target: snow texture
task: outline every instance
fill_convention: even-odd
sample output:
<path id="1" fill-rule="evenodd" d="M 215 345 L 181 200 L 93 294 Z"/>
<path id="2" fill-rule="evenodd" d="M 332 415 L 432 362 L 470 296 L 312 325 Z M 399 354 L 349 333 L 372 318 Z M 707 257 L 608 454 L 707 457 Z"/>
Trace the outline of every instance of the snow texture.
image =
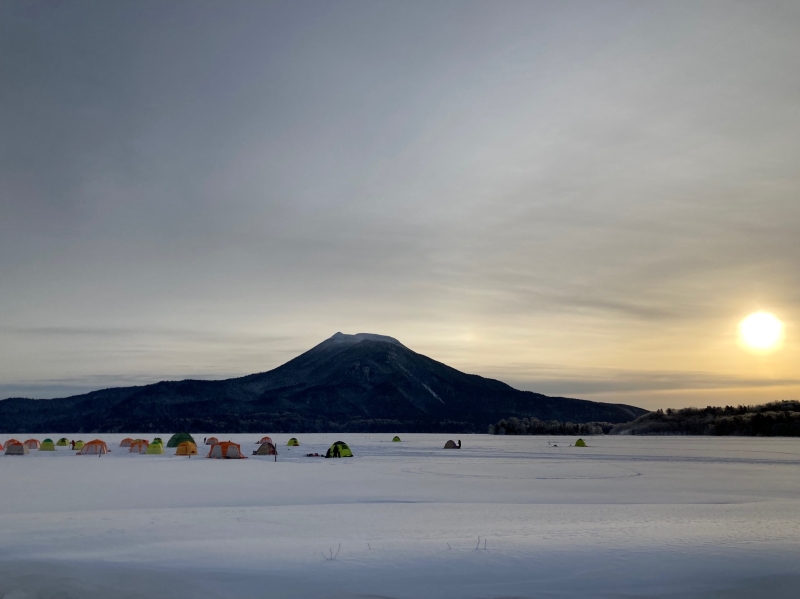
<path id="1" fill-rule="evenodd" d="M 209 448 L 199 445 L 201 456 L 188 457 L 133 455 L 117 445 L 125 435 L 102 435 L 112 452 L 102 456 L 77 456 L 67 448 L 21 456 L 0 456 L 0 599 L 80 599 L 201 596 L 205 599 L 386 597 L 391 598 L 685 598 L 799 597 L 800 589 L 800 440 L 779 438 L 587 437 L 588 448 L 569 447 L 572 438 L 529 437 L 462 436 L 462 450 L 442 450 L 447 435 L 402 435 L 403 443 L 391 443 L 392 435 L 298 435 L 301 447 L 284 446 L 290 435 L 272 435 L 280 452 L 277 463 L 269 455 L 226 461 L 202 459 Z M 305 457 L 306 452 L 322 453 L 339 437 L 350 445 L 355 458 L 334 460 Z M 230 436 L 250 456 L 262 434 Z M 87 441 L 96 435 L 55 433 L 36 437 L 66 437 Z"/>

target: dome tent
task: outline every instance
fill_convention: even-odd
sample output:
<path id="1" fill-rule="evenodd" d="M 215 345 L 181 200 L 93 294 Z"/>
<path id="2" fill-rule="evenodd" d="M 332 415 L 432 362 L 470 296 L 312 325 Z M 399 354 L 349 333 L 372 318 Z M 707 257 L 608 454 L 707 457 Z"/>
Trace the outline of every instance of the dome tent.
<path id="1" fill-rule="evenodd" d="M 287 443 L 287 446 L 298 446 L 300 445 L 298 440 L 294 437 L 291 437 Z"/>
<path id="2" fill-rule="evenodd" d="M 22 444 L 22 442 L 14 438 L 12 438 L 7 440 L 5 445 L 6 447 L 10 444 L 19 443 L 17 444 Z"/>
<path id="3" fill-rule="evenodd" d="M 29 455 L 29 448 L 21 443 L 19 442 L 8 442 L 5 447 L 5 455 Z"/>
<path id="4" fill-rule="evenodd" d="M 401 440 L 399 436 L 394 436 L 392 440 L 392 442 L 401 442 Z"/>
<path id="5" fill-rule="evenodd" d="M 461 447 L 461 441 L 459 440 L 457 445 L 453 440 L 448 440 L 444 446 L 444 449 L 460 449 Z"/>
<path id="6" fill-rule="evenodd" d="M 580 438 L 575 442 L 574 446 L 577 447 L 585 447 L 587 446 L 585 442 L 582 438 Z"/>
<path id="7" fill-rule="evenodd" d="M 162 443 L 154 441 L 148 445 L 144 453 L 148 455 L 161 455 L 165 454 L 164 448 Z"/>
<path id="8" fill-rule="evenodd" d="M 83 445 L 81 449 L 77 455 L 101 455 L 109 452 L 106 443 L 99 439 L 95 439 Z"/>
<path id="9" fill-rule="evenodd" d="M 263 436 L 257 443 L 258 445 L 262 445 L 265 443 L 273 443 L 273 440 L 268 436 Z"/>
<path id="10" fill-rule="evenodd" d="M 131 445 L 129 449 L 129 453 L 135 453 L 142 454 L 146 453 L 149 443 L 148 441 L 140 439 L 136 439 Z"/>
<path id="11" fill-rule="evenodd" d="M 177 447 L 176 453 L 173 455 L 180 456 L 187 456 L 198 455 L 197 447 L 194 442 L 186 441 L 182 441 Z"/>
<path id="12" fill-rule="evenodd" d="M 190 442 L 196 446 L 195 440 L 193 438 L 189 433 L 174 433 L 167 443 L 167 447 L 178 447 L 181 443 L 186 442 Z"/>
<path id="13" fill-rule="evenodd" d="M 47 438 L 45 439 L 44 439 L 39 448 L 39 451 L 55 451 L 55 445 L 52 440 L 53 439 Z"/>
<path id="14" fill-rule="evenodd" d="M 229 441 L 214 444 L 210 449 L 209 454 L 205 457 L 216 459 L 246 459 L 246 456 L 242 455 L 240 445 Z"/>
<path id="15" fill-rule="evenodd" d="M 328 450 L 325 456 L 327 458 L 350 457 L 354 457 L 350 449 L 346 443 L 342 441 L 335 441 Z"/>
<path id="16" fill-rule="evenodd" d="M 134 441 L 134 439 L 130 438 L 126 438 L 122 440 L 121 440 L 119 444 L 120 447 L 125 447 L 130 448 Z"/>
<path id="17" fill-rule="evenodd" d="M 205 444 L 208 445 L 212 446 L 215 444 L 219 443 L 219 442 L 218 438 L 212 436 L 212 437 L 207 438 Z"/>
<path id="18" fill-rule="evenodd" d="M 38 449 L 40 446 L 40 442 L 36 439 L 27 439 L 23 444 L 29 449 Z"/>
<path id="19" fill-rule="evenodd" d="M 63 447 L 68 446 L 69 442 L 68 438 L 62 437 L 56 442 L 56 446 L 61 447 Z"/>
<path id="20" fill-rule="evenodd" d="M 84 446 L 84 442 L 81 440 L 79 440 L 75 442 L 72 449 L 75 450 L 79 450 L 83 448 Z"/>
<path id="21" fill-rule="evenodd" d="M 152 443 L 156 443 L 163 444 L 163 440 L 159 437 L 155 437 Z"/>
<path id="22" fill-rule="evenodd" d="M 277 455 L 277 449 L 275 445 L 272 441 L 268 441 L 261 444 L 257 450 L 253 452 L 253 455 Z"/>

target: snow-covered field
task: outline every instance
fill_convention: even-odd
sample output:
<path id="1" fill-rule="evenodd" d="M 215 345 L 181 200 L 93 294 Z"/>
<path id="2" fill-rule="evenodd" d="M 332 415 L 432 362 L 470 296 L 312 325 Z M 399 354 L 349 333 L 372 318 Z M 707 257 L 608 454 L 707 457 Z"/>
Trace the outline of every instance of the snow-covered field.
<path id="1" fill-rule="evenodd" d="M 61 599 L 199 597 L 206 599 L 384 597 L 430 598 L 767 597 L 800 597 L 800 439 L 589 437 L 587 449 L 567 446 L 576 439 L 535 437 L 462 436 L 462 450 L 442 450 L 448 435 L 402 435 L 403 443 L 390 443 L 391 435 L 298 435 L 301 447 L 285 447 L 289 435 L 272 435 L 280 447 L 277 464 L 271 456 L 225 461 L 188 457 L 132 455 L 116 446 L 121 438 L 132 435 L 101 435 L 113 452 L 100 457 L 78 456 L 65 447 L 54 453 L 32 451 L 29 456 L 0 456 L 0 597 Z M 348 442 L 356 457 L 336 460 L 303 457 L 307 452 L 322 452 L 339 437 Z M 231 435 L 249 456 L 260 435 Z M 44 436 L 78 438 L 73 434 L 55 433 Z"/>

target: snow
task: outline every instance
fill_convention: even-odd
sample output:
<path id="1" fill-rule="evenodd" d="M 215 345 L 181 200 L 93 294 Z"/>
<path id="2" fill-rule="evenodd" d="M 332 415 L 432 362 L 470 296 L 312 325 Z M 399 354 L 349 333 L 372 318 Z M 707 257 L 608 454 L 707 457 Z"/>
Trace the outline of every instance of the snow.
<path id="1" fill-rule="evenodd" d="M 120 438 L 152 435 L 100 435 L 54 433 L 35 437 L 102 438 L 113 452 L 102 456 L 77 456 L 67 448 L 21 456 L 0 456 L 0 599 L 162 597 L 201 594 L 205 599 L 385 597 L 485 598 L 658 597 L 797 597 L 800 583 L 800 440 L 678 437 L 587 437 L 588 448 L 569 447 L 574 438 L 546 437 L 462 436 L 462 450 L 442 450 L 448 435 L 401 435 L 403 443 L 391 443 L 392 434 L 298 435 L 301 447 L 285 447 L 290 435 L 271 435 L 280 448 L 277 464 L 270 455 L 224 461 L 190 457 L 134 455 L 117 446 Z M 336 460 L 303 457 L 308 452 L 323 452 L 338 438 L 348 442 L 356 457 Z M 239 442 L 249 456 L 263 434 L 215 436 Z"/>

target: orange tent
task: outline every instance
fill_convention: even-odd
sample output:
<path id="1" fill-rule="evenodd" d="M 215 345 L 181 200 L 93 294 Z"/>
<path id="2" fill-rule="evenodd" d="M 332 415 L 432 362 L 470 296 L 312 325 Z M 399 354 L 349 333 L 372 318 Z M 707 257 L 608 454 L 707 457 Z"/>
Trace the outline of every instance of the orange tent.
<path id="1" fill-rule="evenodd" d="M 149 443 L 148 441 L 139 439 L 133 442 L 130 447 L 129 452 L 142 454 L 146 453 Z"/>
<path id="2" fill-rule="evenodd" d="M 40 445 L 40 442 L 36 439 L 28 439 L 22 444 L 24 445 L 29 449 L 39 449 Z"/>
<path id="3" fill-rule="evenodd" d="M 121 440 L 119 444 L 120 447 L 131 447 L 131 446 L 135 440 L 131 438 L 126 438 L 122 440 Z"/>
<path id="4" fill-rule="evenodd" d="M 265 443 L 272 443 L 274 444 L 272 440 L 269 436 L 265 436 L 256 444 L 261 445 L 262 445 Z"/>
<path id="5" fill-rule="evenodd" d="M 198 455 L 197 447 L 193 442 L 185 441 L 180 443 L 177 447 L 176 453 L 174 455 L 178 456 L 183 455 L 191 456 L 192 455 Z"/>
<path id="6" fill-rule="evenodd" d="M 77 455 L 98 455 L 108 453 L 108 449 L 106 444 L 103 440 L 96 439 L 87 443 L 86 442 Z"/>
<path id="7" fill-rule="evenodd" d="M 18 444 L 22 444 L 22 442 L 21 442 L 16 439 L 12 438 L 7 440 L 6 445 L 17 443 Z"/>
<path id="8" fill-rule="evenodd" d="M 230 442 L 223 442 L 214 444 L 211 448 L 206 458 L 225 459 L 246 459 L 246 456 L 242 455 L 240 445 L 229 441 Z"/>
<path id="9" fill-rule="evenodd" d="M 205 444 L 208 445 L 212 445 L 212 446 L 220 442 L 219 441 L 216 437 L 210 437 L 206 439 Z"/>

